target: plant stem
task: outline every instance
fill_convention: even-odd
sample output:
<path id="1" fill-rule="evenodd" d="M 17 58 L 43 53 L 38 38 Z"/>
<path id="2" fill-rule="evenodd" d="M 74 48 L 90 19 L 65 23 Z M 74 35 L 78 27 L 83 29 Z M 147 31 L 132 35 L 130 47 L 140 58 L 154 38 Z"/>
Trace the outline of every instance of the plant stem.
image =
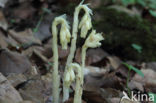
<path id="1" fill-rule="evenodd" d="M 53 92 L 52 91 L 53 95 L 53 99 L 54 101 L 52 102 L 57 103 L 59 103 L 59 86 L 60 82 L 59 84 L 60 78 L 58 72 L 58 51 L 57 40 L 58 42 L 57 37 L 57 28 L 56 30 L 57 23 L 54 21 L 52 25 L 52 31 L 53 37 L 52 44 L 53 58 L 54 62 L 52 76 L 53 84 L 53 88 L 52 86 Z"/>
<path id="2" fill-rule="evenodd" d="M 70 52 L 69 56 L 68 56 L 65 68 L 64 77 L 66 75 L 67 71 L 67 69 L 70 63 L 72 63 L 74 56 L 76 48 L 77 35 L 78 31 L 78 24 L 79 20 L 78 19 L 79 13 L 81 9 L 84 9 L 85 12 L 87 12 L 86 8 L 82 5 L 78 5 L 80 6 L 76 7 L 74 14 L 73 27 L 72 34 L 72 38 Z M 64 102 L 69 99 L 69 87 L 65 86 L 64 79 L 63 82 L 63 102 Z"/>
<path id="3" fill-rule="evenodd" d="M 74 56 L 74 55 L 76 48 L 77 33 L 78 31 L 78 12 L 75 12 L 74 15 L 73 29 L 72 34 L 72 38 L 70 52 L 69 56 L 68 56 L 65 68 L 64 77 L 66 75 L 67 71 L 67 69 L 70 63 L 72 63 Z M 68 101 L 69 95 L 69 87 L 65 86 L 64 80 L 63 82 L 63 101 L 64 103 L 67 99 Z"/>
<path id="4" fill-rule="evenodd" d="M 53 58 L 54 65 L 53 66 L 52 76 L 53 84 L 52 90 L 53 88 L 53 98 L 54 102 L 52 103 L 59 103 L 59 89 L 60 81 L 60 77 L 58 73 L 58 51 L 57 40 L 58 42 L 57 37 L 58 32 L 57 29 L 57 25 L 60 24 L 68 26 L 67 23 L 68 22 L 64 19 L 64 15 L 61 16 L 56 18 L 55 18 L 52 25 L 52 36 L 53 34 L 52 43 Z M 59 35 L 62 36 L 62 34 Z M 65 40 L 67 39 L 66 37 Z M 66 29 L 68 29 L 67 27 Z"/>
<path id="5" fill-rule="evenodd" d="M 87 48 L 84 46 L 82 48 L 81 60 L 82 58 L 82 65 L 81 70 L 82 68 L 81 73 L 80 84 L 81 88 L 80 86 L 79 98 L 81 99 L 82 98 L 83 88 L 84 76 L 84 72 L 83 72 L 85 67 L 85 63 L 86 53 Z M 81 100 L 80 103 L 82 102 Z"/>
<path id="6" fill-rule="evenodd" d="M 76 63 L 72 63 L 69 68 L 75 69 L 76 73 L 77 73 L 76 76 L 76 84 L 74 98 L 74 103 L 81 103 L 81 98 L 80 97 L 82 89 L 81 84 L 80 86 L 81 82 L 80 80 L 81 76 L 81 70 L 82 70 L 80 65 Z"/>
<path id="7" fill-rule="evenodd" d="M 74 98 L 74 103 L 81 103 L 82 101 L 80 95 L 82 95 L 82 88 L 80 84 L 81 84 L 80 77 L 77 77 L 76 80 L 76 84 Z"/>

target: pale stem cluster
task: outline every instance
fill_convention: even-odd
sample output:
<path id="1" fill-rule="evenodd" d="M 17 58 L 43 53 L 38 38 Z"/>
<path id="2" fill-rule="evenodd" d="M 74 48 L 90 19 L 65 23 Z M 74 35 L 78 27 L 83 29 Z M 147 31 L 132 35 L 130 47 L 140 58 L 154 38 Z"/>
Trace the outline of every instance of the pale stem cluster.
<path id="1" fill-rule="evenodd" d="M 60 36 L 60 40 L 62 45 L 62 48 L 66 49 L 67 47 L 67 45 L 70 41 L 70 37 L 69 26 L 66 20 L 65 15 L 61 15 L 63 16 L 56 17 L 53 22 L 52 25 L 52 37 L 53 35 L 52 43 L 53 59 L 54 61 L 52 75 L 53 84 L 52 88 L 53 100 L 54 103 L 59 103 L 59 93 L 60 77 L 58 71 L 58 48 L 57 44 L 58 38 L 57 40 L 58 34 L 57 26 L 60 24 L 61 26 Z M 66 37 L 65 38 L 65 39 L 62 38 Z"/>
<path id="2" fill-rule="evenodd" d="M 72 63 L 74 56 L 76 48 L 77 35 L 78 31 L 78 25 L 81 30 L 81 37 L 85 38 L 86 35 L 89 29 L 91 29 L 92 26 L 91 21 L 90 14 L 92 14 L 91 8 L 90 10 L 87 5 L 81 3 L 83 3 L 83 1 L 75 8 L 74 17 L 73 23 L 72 36 L 71 45 L 70 52 L 69 56 L 68 56 L 65 68 L 65 72 L 64 75 L 65 73 L 64 77 L 66 75 L 67 71 L 67 69 L 70 63 Z M 69 99 L 69 87 L 65 85 L 64 81 L 63 84 L 63 101 L 65 101 Z M 85 13 L 79 25 L 79 18 L 78 20 L 80 10 L 84 10 L 85 12 Z M 84 31 L 85 29 L 85 33 Z"/>
<path id="3" fill-rule="evenodd" d="M 95 29 L 94 31 L 93 29 L 92 31 L 87 38 L 82 48 L 82 53 L 81 57 L 82 61 L 81 67 L 80 65 L 76 63 L 72 63 L 73 61 L 74 56 L 76 48 L 76 44 L 78 29 L 81 29 L 81 32 L 80 37 L 82 38 L 86 38 L 88 32 L 92 27 L 91 17 L 92 13 L 91 9 L 88 8 L 88 5 L 84 4 L 83 5 L 83 0 L 76 8 L 74 14 L 74 19 L 73 23 L 72 36 L 70 52 L 69 56 L 68 56 L 65 68 L 63 83 L 63 102 L 64 102 L 69 99 L 69 88 L 72 82 L 75 81 L 75 77 L 76 79 L 76 83 L 74 99 L 74 103 L 79 103 L 83 102 L 81 100 L 82 95 L 84 74 L 83 71 L 85 67 L 85 63 L 86 53 L 87 48 L 95 48 L 100 46 L 101 45 L 100 41 L 103 40 L 101 33 L 96 33 Z M 63 16 L 56 17 L 53 22 L 52 27 L 53 40 L 52 43 L 53 54 L 54 64 L 52 73 L 53 83 L 53 102 L 55 103 L 59 103 L 59 91 L 60 77 L 58 71 L 58 57 L 57 36 L 58 34 L 57 25 L 61 24 L 60 37 L 60 42 L 62 46 L 63 49 L 67 49 L 67 46 L 70 41 L 71 36 L 69 30 L 70 28 L 67 21 L 66 22 L 66 17 L 65 15 L 61 15 Z M 79 21 L 78 19 L 80 10 L 84 10 L 85 12 L 80 22 Z M 76 71 L 76 76 L 75 74 Z"/>
<path id="4" fill-rule="evenodd" d="M 81 95 L 82 91 L 81 93 L 82 89 L 80 83 L 81 85 L 80 77 L 81 79 L 81 70 L 82 70 L 80 65 L 76 63 L 71 63 L 69 66 L 68 71 L 65 77 L 65 80 L 64 81 L 66 85 L 70 86 L 73 81 L 75 81 L 75 77 L 76 79 L 75 93 L 74 96 L 74 103 L 81 103 L 81 97 L 82 93 Z M 74 70 L 76 73 L 76 77 L 74 72 Z"/>

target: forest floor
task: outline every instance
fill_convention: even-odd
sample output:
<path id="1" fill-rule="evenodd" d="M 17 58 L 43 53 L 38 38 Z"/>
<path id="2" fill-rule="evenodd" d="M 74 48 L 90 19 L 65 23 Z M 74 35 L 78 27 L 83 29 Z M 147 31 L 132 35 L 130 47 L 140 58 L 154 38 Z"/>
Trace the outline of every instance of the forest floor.
<path id="1" fill-rule="evenodd" d="M 51 26 L 52 20 L 57 16 L 64 12 L 64 8 L 69 9 L 65 6 L 70 2 L 79 3 L 78 1 L 74 0 L 68 0 L 65 4 L 63 0 L 56 1 L 58 0 L 7 0 L 7 3 L 0 1 L 0 7 L 1 5 L 0 14 L 0 103 L 52 103 L 52 78 L 50 73 L 50 69 L 52 69 L 53 63 L 52 41 Z M 147 95 L 148 101 L 144 96 L 143 101 L 139 101 L 125 100 L 120 103 L 152 103 L 149 99 L 149 93 L 154 93 L 154 99 L 156 99 L 156 79 L 156 61 L 148 61 L 148 62 L 136 60 L 126 59 L 111 52 L 107 51 L 102 47 L 100 48 L 92 49 L 88 49 L 86 59 L 86 65 L 84 73 L 85 77 L 84 81 L 83 94 L 83 103 L 119 103 L 122 97 L 124 96 L 123 92 L 127 93 L 127 96 L 131 91 L 138 99 L 142 94 Z M 62 76 L 67 58 L 69 54 L 69 48 L 66 50 L 62 50 L 60 45 L 58 46 L 59 56 L 59 67 L 61 78 L 63 78 Z M 76 52 L 74 61 L 81 64 L 81 46 L 84 40 L 78 40 Z M 74 91 L 74 83 L 71 87 L 70 99 L 65 103 L 73 103 Z M 99 5 L 101 0 L 93 0 L 91 3 L 91 7 L 94 8 Z M 72 21 L 72 17 L 69 13 L 69 21 Z M 132 71 L 128 70 L 132 67 Z M 134 68 L 138 70 L 133 70 Z M 95 16 L 98 18 L 98 15 Z M 62 90 L 61 93 L 62 96 Z"/>

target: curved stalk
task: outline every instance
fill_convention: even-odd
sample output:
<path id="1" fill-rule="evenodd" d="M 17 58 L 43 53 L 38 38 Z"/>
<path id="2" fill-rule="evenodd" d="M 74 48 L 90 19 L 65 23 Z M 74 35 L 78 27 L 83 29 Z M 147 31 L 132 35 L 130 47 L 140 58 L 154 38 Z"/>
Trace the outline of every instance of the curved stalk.
<path id="1" fill-rule="evenodd" d="M 64 49 L 65 48 L 67 47 L 67 44 L 69 42 L 68 40 L 70 37 L 68 30 L 68 28 L 69 30 L 68 25 L 64 17 L 65 16 L 59 16 L 61 17 L 56 17 L 53 22 L 52 25 L 52 33 L 53 37 L 52 40 L 52 44 L 53 58 L 54 62 L 52 74 L 53 86 L 52 88 L 53 92 L 52 91 L 53 95 L 52 93 L 53 97 L 53 103 L 59 103 L 59 89 L 60 81 L 60 77 L 58 73 L 58 51 L 57 40 L 58 42 L 57 36 L 58 34 L 57 25 L 61 24 L 61 30 L 63 31 L 60 31 L 60 35 L 62 38 L 62 36 L 66 36 L 66 38 L 64 37 L 64 40 L 63 38 L 61 42 Z M 66 45 L 63 45 L 63 43 L 66 44 Z"/>
<path id="2" fill-rule="evenodd" d="M 84 73 L 83 72 L 85 68 L 85 62 L 86 54 L 86 50 L 90 47 L 91 48 L 95 48 L 101 46 L 101 45 L 100 41 L 104 39 L 101 34 L 102 33 L 96 33 L 95 29 L 94 31 L 93 29 L 92 31 L 86 40 L 83 46 L 82 47 L 82 54 L 81 55 L 82 63 L 81 78 L 80 77 L 81 84 L 80 84 L 83 88 L 84 77 Z M 80 99 L 82 96 L 82 89 L 81 91 L 81 95 L 79 95 Z"/>
<path id="3" fill-rule="evenodd" d="M 78 7 L 76 7 L 74 14 L 73 27 L 72 34 L 72 38 L 70 52 L 69 56 L 68 56 L 65 68 L 64 77 L 66 75 L 67 71 L 67 69 L 70 63 L 72 63 L 74 56 L 76 48 L 77 35 L 78 31 L 78 26 L 79 22 L 78 18 L 80 10 L 83 9 L 85 11 L 85 15 L 89 16 L 90 13 L 91 15 L 91 10 L 86 6 L 88 5 L 82 5 L 83 2 L 81 2 Z M 69 99 L 69 87 L 65 85 L 64 81 L 63 84 L 63 102 L 64 102 Z M 88 31 L 87 28 L 86 30 Z M 90 29 L 89 27 L 88 29 Z M 84 39 L 84 36 L 83 37 Z"/>
<path id="4" fill-rule="evenodd" d="M 82 88 L 80 84 L 81 84 L 80 77 L 81 79 L 81 70 L 82 70 L 80 65 L 76 63 L 71 63 L 69 66 L 67 74 L 68 72 L 69 74 L 65 76 L 65 81 L 67 85 L 71 85 L 71 84 L 75 79 L 75 74 L 73 75 L 71 71 L 74 69 L 74 72 L 75 70 L 77 74 L 76 75 L 76 84 L 74 98 L 74 103 L 81 103 L 82 102 L 80 96 L 78 95 L 82 95 L 82 91 L 81 93 L 82 89 Z"/>

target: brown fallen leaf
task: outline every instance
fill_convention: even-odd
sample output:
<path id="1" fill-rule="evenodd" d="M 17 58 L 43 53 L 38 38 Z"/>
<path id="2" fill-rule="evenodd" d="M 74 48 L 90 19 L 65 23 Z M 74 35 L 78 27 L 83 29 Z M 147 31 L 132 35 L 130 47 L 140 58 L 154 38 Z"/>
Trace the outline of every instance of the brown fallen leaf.
<path id="1" fill-rule="evenodd" d="M 87 58 L 90 58 L 91 59 L 90 62 L 86 63 L 89 65 L 93 63 L 95 63 L 101 60 L 102 60 L 102 58 L 109 56 L 109 54 L 100 48 L 96 48 L 98 49 L 89 49 L 87 52 Z"/>
<path id="2" fill-rule="evenodd" d="M 120 90 L 124 90 L 123 89 L 125 85 L 125 79 L 122 79 L 116 75 L 115 76 L 115 72 L 111 73 L 106 72 L 108 73 L 103 73 L 99 74 L 101 73 L 96 74 L 96 75 L 92 73 L 93 74 L 89 74 L 85 76 L 84 89 L 88 91 L 96 91 L 100 89 L 101 88 L 112 88 Z"/>
<path id="3" fill-rule="evenodd" d="M 140 70 L 143 72 L 144 76 L 144 78 L 140 77 L 137 73 L 134 77 L 133 80 L 135 80 L 137 82 L 141 83 L 144 87 L 147 92 L 151 92 L 156 93 L 156 72 L 153 70 L 149 68 L 144 69 Z"/>
<path id="4" fill-rule="evenodd" d="M 6 20 L 2 11 L 1 9 L 0 12 L 0 28 L 1 28 L 6 31 L 8 28 L 8 24 Z"/>
<path id="5" fill-rule="evenodd" d="M 101 96 L 104 98 L 111 98 L 120 97 L 121 93 L 121 91 L 116 89 L 110 88 L 103 88 L 105 89 L 101 88 L 100 91 Z"/>
<path id="6" fill-rule="evenodd" d="M 83 96 L 84 100 L 88 103 L 108 103 L 108 101 L 104 98 L 102 97 L 100 93 L 93 91 L 95 92 L 87 91 L 83 91 Z"/>
<path id="7" fill-rule="evenodd" d="M 22 50 L 22 54 L 27 56 L 30 57 L 32 56 L 30 55 L 32 55 L 34 50 L 35 50 L 41 53 L 45 51 L 45 49 L 41 46 L 34 46 L 36 45 L 32 46 L 26 49 Z M 43 55 L 44 55 L 44 54 L 43 53 Z"/>
<path id="8" fill-rule="evenodd" d="M 3 48 L 7 48 L 8 44 L 6 40 L 8 38 L 6 37 L 5 37 L 3 33 L 0 31 L 0 47 Z"/>
<path id="9" fill-rule="evenodd" d="M 41 61 L 45 63 L 48 63 L 48 59 L 38 51 L 36 50 L 34 50 L 33 53 L 39 58 L 40 58 Z"/>
<path id="10" fill-rule="evenodd" d="M 15 40 L 8 35 L 9 36 L 5 35 L 0 29 L 0 47 L 4 49 L 6 48 L 10 45 L 15 46 L 19 45 L 18 44 Z"/>
<path id="11" fill-rule="evenodd" d="M 115 74 L 119 77 L 126 80 L 128 77 L 128 73 L 129 69 L 124 65 L 122 64 L 115 70 Z M 130 75 L 129 79 L 130 78 L 131 81 L 132 77 L 135 77 L 133 76 L 137 73 L 131 70 Z M 137 66 L 133 66 L 139 68 L 137 69 L 142 69 L 140 67 L 136 65 Z"/>
<path id="12" fill-rule="evenodd" d="M 145 85 L 141 84 L 143 83 L 137 82 L 132 79 L 128 84 L 128 86 L 131 90 L 135 90 L 136 89 L 140 91 L 144 92 L 144 87 L 143 86 Z"/>
<path id="13" fill-rule="evenodd" d="M 119 90 L 123 90 L 123 89 L 125 86 L 125 79 L 123 79 L 119 77 L 116 75 L 114 74 L 116 73 L 113 73 L 109 74 L 103 77 L 100 81 L 101 81 L 100 86 L 100 88 L 113 88 Z"/>
<path id="14" fill-rule="evenodd" d="M 92 66 L 105 67 L 109 66 L 110 67 L 111 66 L 110 63 L 109 59 L 106 57 L 104 58 L 98 62 L 91 64 Z"/>
<path id="15" fill-rule="evenodd" d="M 100 61 L 105 57 L 109 55 L 109 54 L 105 52 L 100 48 L 96 48 L 98 49 L 89 49 L 86 54 L 86 64 L 87 66 L 93 64 L 95 64 Z M 79 63 L 81 63 L 81 50 L 79 47 L 76 51 L 75 61 Z"/>
<path id="16" fill-rule="evenodd" d="M 45 56 L 40 53 L 42 52 L 35 50 L 37 49 L 34 49 L 32 55 L 31 54 L 30 58 L 33 64 L 37 66 L 38 67 L 38 71 L 39 69 L 41 74 L 45 74 L 47 71 L 47 67 L 45 66 L 50 64 L 48 64 L 49 62 L 49 61 Z"/>
<path id="17" fill-rule="evenodd" d="M 27 81 L 27 79 L 25 75 L 21 74 L 11 74 L 7 76 L 7 78 L 12 85 L 14 87 L 15 87 L 20 84 L 26 81 Z"/>
<path id="18" fill-rule="evenodd" d="M 107 57 L 109 61 L 111 66 L 115 69 L 117 69 L 120 65 L 122 62 L 118 57 L 114 56 L 109 56 Z"/>
<path id="19" fill-rule="evenodd" d="M 28 58 L 16 52 L 12 52 L 7 50 L 2 50 L 0 53 L 0 72 L 2 72 L 2 74 L 7 75 L 11 73 L 18 73 L 16 74 L 21 73 L 25 73 L 31 69 L 31 64 L 28 59 Z"/>
<path id="20" fill-rule="evenodd" d="M 50 83 L 46 81 L 41 80 L 39 75 L 38 77 L 36 77 L 33 79 L 28 81 L 24 86 L 19 89 L 19 92 L 24 100 L 30 100 L 34 102 L 35 103 L 45 103 L 45 102 L 47 98 L 48 97 L 50 96 L 52 91 L 51 88 L 51 81 Z"/>
<path id="21" fill-rule="evenodd" d="M 99 73 L 95 72 L 91 72 L 87 74 L 86 73 L 84 85 L 85 88 L 83 89 L 90 91 L 96 91 L 100 89 L 101 88 L 113 88 L 118 90 L 122 90 L 124 89 L 126 85 L 126 81 L 128 76 L 128 68 L 122 64 L 114 71 L 110 72 L 108 71 Z M 130 81 L 135 74 L 135 72 L 133 71 L 131 71 L 130 76 Z"/>
<path id="22" fill-rule="evenodd" d="M 0 96 L 1 94 L 0 99 L 0 103 L 18 103 L 24 100 L 22 98 L 20 95 L 16 90 L 14 87 L 13 89 L 13 87 L 9 81 L 0 73 Z"/>
<path id="23" fill-rule="evenodd" d="M 13 30 L 9 30 L 8 33 L 11 37 L 19 43 L 22 45 L 20 46 L 34 45 L 32 44 L 41 45 L 41 41 L 33 36 L 32 31 L 29 29 L 21 32 L 17 32 Z"/>

